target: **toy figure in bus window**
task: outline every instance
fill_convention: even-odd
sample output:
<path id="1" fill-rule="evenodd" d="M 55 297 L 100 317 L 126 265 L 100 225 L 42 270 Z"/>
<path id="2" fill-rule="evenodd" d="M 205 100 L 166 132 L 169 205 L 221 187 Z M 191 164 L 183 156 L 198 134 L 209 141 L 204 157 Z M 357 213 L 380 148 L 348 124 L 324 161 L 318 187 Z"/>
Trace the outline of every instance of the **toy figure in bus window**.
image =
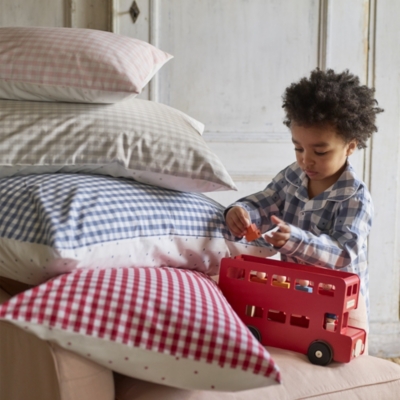
<path id="1" fill-rule="evenodd" d="M 325 321 L 324 328 L 329 331 L 333 332 L 336 331 L 338 321 L 337 320 L 338 318 L 336 314 L 330 313 L 326 313 L 325 316 Z"/>
<path id="2" fill-rule="evenodd" d="M 296 284 L 295 289 L 298 290 L 303 291 L 308 293 L 312 293 L 313 292 L 313 288 L 310 286 L 310 282 L 309 280 L 299 279 L 297 281 L 296 279 Z"/>
<path id="3" fill-rule="evenodd" d="M 290 288 L 290 284 L 287 280 L 287 277 L 282 275 L 273 275 L 272 285 L 278 287 L 288 289 Z"/>
<path id="4" fill-rule="evenodd" d="M 318 287 L 318 290 L 319 294 L 329 296 L 334 296 L 335 286 L 331 284 L 321 283 L 320 283 Z"/>
<path id="5" fill-rule="evenodd" d="M 267 280 L 267 275 L 265 272 L 253 271 L 252 272 L 250 275 L 250 281 L 252 282 L 261 283 L 265 284 Z"/>

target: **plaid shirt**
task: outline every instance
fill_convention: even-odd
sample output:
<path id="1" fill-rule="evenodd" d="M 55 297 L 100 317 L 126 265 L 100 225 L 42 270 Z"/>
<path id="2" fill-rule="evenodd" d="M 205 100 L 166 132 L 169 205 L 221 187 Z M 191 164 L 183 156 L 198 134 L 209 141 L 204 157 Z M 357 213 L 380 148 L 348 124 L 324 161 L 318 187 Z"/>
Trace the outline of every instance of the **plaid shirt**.
<path id="1" fill-rule="evenodd" d="M 290 238 L 284 246 L 275 249 L 281 253 L 281 260 L 303 264 L 310 264 L 333 269 L 339 269 L 360 275 L 361 291 L 365 299 L 369 315 L 369 310 L 367 254 L 367 238 L 370 231 L 373 213 L 373 206 L 370 194 L 362 181 L 358 179 L 352 166 L 348 163 L 345 170 L 332 187 L 310 200 L 308 196 L 308 178 L 296 162 L 280 172 L 264 190 L 239 200 L 232 205 L 244 207 L 249 213 L 252 222 L 256 224 L 263 233 L 274 227 L 270 220 L 270 215 L 276 215 L 290 225 L 291 229 Z"/>

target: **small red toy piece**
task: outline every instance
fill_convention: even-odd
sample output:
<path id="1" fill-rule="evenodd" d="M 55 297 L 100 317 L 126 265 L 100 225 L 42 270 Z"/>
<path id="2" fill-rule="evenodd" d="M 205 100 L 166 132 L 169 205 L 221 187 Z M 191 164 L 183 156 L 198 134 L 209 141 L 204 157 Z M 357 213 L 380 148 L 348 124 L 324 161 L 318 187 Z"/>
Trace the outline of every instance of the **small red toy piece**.
<path id="1" fill-rule="evenodd" d="M 222 258 L 218 286 L 230 304 L 240 318 L 262 345 L 282 348 L 306 354 L 312 364 L 327 365 L 333 360 L 337 362 L 346 363 L 364 353 L 366 338 L 365 330 L 348 325 L 350 311 L 357 308 L 360 285 L 360 279 L 356 274 L 325 268 L 245 255 L 232 258 Z"/>
<path id="2" fill-rule="evenodd" d="M 248 242 L 250 242 L 257 239 L 261 236 L 261 233 L 254 223 L 252 223 L 247 229 L 247 231 L 245 237 Z"/>

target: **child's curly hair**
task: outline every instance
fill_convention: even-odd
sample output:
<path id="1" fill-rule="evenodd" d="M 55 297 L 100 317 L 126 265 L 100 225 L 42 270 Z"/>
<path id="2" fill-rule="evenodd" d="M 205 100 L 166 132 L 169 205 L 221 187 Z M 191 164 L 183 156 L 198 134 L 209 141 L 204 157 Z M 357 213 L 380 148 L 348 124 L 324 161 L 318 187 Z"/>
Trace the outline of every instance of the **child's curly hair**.
<path id="1" fill-rule="evenodd" d="M 341 73 L 336 73 L 331 69 L 323 71 L 317 68 L 311 72 L 310 78 L 302 78 L 299 82 L 291 84 L 285 91 L 283 98 L 283 107 L 286 113 L 284 124 L 290 127 L 292 122 L 302 126 L 323 125 L 327 124 L 333 126 L 346 142 L 356 139 L 358 148 L 365 148 L 367 140 L 377 129 L 375 122 L 376 114 L 384 110 L 377 107 L 377 102 L 373 97 L 375 90 L 364 85 L 360 85 L 359 78 L 346 70 Z"/>

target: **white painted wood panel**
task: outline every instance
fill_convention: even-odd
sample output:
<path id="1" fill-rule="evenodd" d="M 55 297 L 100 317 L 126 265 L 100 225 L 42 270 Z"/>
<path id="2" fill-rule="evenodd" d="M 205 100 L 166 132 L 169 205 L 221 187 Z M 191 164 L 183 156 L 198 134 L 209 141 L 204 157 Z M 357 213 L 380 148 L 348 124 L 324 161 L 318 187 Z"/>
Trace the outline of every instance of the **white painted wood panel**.
<path id="1" fill-rule="evenodd" d="M 360 77 L 361 82 L 365 84 L 367 82 L 368 50 L 369 45 L 368 41 L 369 27 L 369 0 L 353 0 L 350 2 L 347 0 L 336 0 L 328 2 L 327 27 L 326 60 L 326 67 L 341 71 L 347 69 Z"/>
<path id="2" fill-rule="evenodd" d="M 66 27 L 74 27 L 104 30 L 109 30 L 111 24 L 110 5 L 112 0 L 0 0 L 0 26 L 43 26 Z"/>
<path id="3" fill-rule="evenodd" d="M 264 138 L 257 141 L 216 141 L 208 140 L 207 132 L 204 136 L 206 140 L 215 153 L 217 153 L 238 186 L 238 192 L 229 191 L 213 193 L 207 193 L 207 195 L 225 205 L 228 205 L 243 195 L 257 192 L 265 188 L 266 186 L 278 172 L 294 161 L 294 153 L 290 139 L 290 135 L 287 131 L 287 139 L 280 138 L 274 142 L 273 140 Z"/>
<path id="4" fill-rule="evenodd" d="M 139 39 L 149 43 L 156 44 L 151 41 L 155 39 L 151 34 L 151 27 L 157 25 L 151 19 L 153 10 L 153 17 L 155 14 L 154 5 L 155 3 L 149 0 L 136 0 L 136 3 L 139 9 L 139 15 L 135 23 L 133 23 L 132 18 L 129 12 L 133 2 L 132 0 L 109 0 L 113 11 L 113 14 L 111 19 L 112 23 L 111 30 L 115 33 Z M 155 85 L 157 85 L 157 77 L 155 77 L 144 89 L 138 98 L 156 100 L 151 97 L 151 88 Z"/>
<path id="5" fill-rule="evenodd" d="M 60 26 L 58 27 L 64 26 L 65 20 L 65 0 L 0 0 L 0 26 Z"/>
<path id="6" fill-rule="evenodd" d="M 110 0 L 65 0 L 65 2 L 69 8 L 69 12 L 67 13 L 66 26 L 81 28 L 104 30 L 109 30 L 110 26 Z"/>
<path id="7" fill-rule="evenodd" d="M 159 12 L 158 45 L 176 57 L 159 72 L 160 89 L 159 101 L 177 108 L 202 121 L 206 125 L 204 137 L 212 149 L 222 158 L 239 188 L 239 192 L 214 193 L 209 196 L 226 205 L 239 197 L 264 188 L 272 176 L 295 159 L 288 130 L 283 124 L 282 95 L 287 85 L 301 77 L 317 66 L 318 58 L 318 28 L 319 2 L 312 0 L 303 1 L 227 0 L 208 0 L 186 2 L 179 0 L 158 1 Z M 268 154 L 276 154 L 275 146 L 279 143 L 287 146 L 279 146 L 284 156 L 277 165 Z M 263 159 L 263 164 L 254 162 Z"/>
<path id="8" fill-rule="evenodd" d="M 133 23 L 132 18 L 129 12 L 133 2 L 132 0 L 110 0 L 112 5 L 114 14 L 112 31 L 119 34 L 136 38 L 147 42 L 151 42 L 150 31 L 150 0 L 136 0 L 136 3 L 139 9 L 139 15 L 135 23 Z"/>
<path id="9" fill-rule="evenodd" d="M 324 66 L 339 71 L 343 71 L 347 69 L 359 77 L 362 84 L 367 84 L 368 76 L 369 21 L 369 0 L 353 0 L 350 2 L 346 0 L 336 0 L 334 1 L 328 1 L 326 21 L 327 19 L 326 34 L 325 55 Z M 370 151 L 359 150 L 352 155 L 350 161 L 361 178 L 366 179 L 364 164 L 364 159 Z"/>
<path id="10" fill-rule="evenodd" d="M 283 132 L 282 122 L 281 96 L 286 85 L 302 76 L 317 64 L 317 56 L 318 2 L 313 0 L 302 1 L 228 0 L 206 0 L 198 1 L 164 0 L 159 2 L 160 14 L 160 29 L 159 46 L 175 55 L 175 59 L 161 71 L 160 76 L 164 83 L 160 90 L 160 100 L 187 112 L 205 123 L 207 132 L 224 133 L 248 133 Z"/>
<path id="11" fill-rule="evenodd" d="M 398 16 L 400 15 L 400 2 L 384 1 L 376 1 L 376 30 L 374 68 L 374 81 L 376 89 L 376 96 L 385 112 L 379 115 L 378 120 L 379 131 L 374 136 L 372 142 L 371 177 L 371 191 L 375 208 L 375 218 L 369 242 L 369 254 L 372 318 L 370 348 L 372 353 L 393 356 L 400 356 L 400 324 L 399 320 L 400 280 L 400 55 L 398 48 L 400 41 L 400 28 Z"/>

